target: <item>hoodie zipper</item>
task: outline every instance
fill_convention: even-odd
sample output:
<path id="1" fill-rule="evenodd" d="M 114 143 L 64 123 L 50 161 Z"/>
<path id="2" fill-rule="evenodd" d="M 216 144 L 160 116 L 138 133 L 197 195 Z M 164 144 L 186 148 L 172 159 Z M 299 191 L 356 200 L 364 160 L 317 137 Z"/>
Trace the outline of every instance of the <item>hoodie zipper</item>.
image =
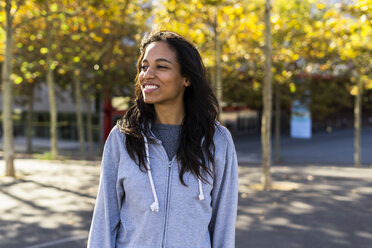
<path id="1" fill-rule="evenodd" d="M 171 171 L 171 167 L 172 161 L 168 161 L 168 170 L 167 187 L 166 201 L 165 210 L 165 215 L 164 228 L 163 233 L 162 248 L 165 248 L 165 239 L 167 226 L 168 216 L 169 198 L 169 194 Z"/>

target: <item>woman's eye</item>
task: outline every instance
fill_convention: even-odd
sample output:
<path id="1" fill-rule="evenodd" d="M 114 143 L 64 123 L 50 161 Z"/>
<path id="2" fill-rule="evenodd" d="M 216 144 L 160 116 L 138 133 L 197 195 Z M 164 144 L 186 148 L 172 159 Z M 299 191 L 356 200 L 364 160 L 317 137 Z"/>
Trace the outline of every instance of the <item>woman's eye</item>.
<path id="1" fill-rule="evenodd" d="M 167 69 L 168 67 L 160 65 L 156 66 L 160 69 Z"/>
<path id="2" fill-rule="evenodd" d="M 139 68 L 143 71 L 146 71 L 148 68 L 148 66 L 143 65 Z"/>

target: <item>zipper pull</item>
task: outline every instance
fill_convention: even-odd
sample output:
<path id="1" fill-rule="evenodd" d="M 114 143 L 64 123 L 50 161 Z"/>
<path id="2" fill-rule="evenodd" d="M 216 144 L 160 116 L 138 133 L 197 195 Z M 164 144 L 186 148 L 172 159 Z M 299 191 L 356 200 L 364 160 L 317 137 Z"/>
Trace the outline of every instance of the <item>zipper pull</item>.
<path id="1" fill-rule="evenodd" d="M 168 161 L 168 167 L 171 168 L 172 161 Z"/>

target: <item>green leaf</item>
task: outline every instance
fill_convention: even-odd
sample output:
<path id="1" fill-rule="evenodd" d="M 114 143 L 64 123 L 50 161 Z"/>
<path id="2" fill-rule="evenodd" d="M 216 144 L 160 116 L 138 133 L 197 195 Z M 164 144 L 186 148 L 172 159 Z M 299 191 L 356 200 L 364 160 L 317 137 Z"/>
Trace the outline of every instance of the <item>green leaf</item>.
<path id="1" fill-rule="evenodd" d="M 47 50 L 49 49 L 44 47 L 40 49 L 40 53 L 43 54 L 47 54 L 49 50 Z"/>

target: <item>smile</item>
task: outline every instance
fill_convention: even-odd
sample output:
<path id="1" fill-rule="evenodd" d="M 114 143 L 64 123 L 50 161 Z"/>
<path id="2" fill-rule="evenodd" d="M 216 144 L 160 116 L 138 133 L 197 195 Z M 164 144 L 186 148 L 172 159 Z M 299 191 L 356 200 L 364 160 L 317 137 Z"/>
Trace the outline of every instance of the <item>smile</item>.
<path id="1" fill-rule="evenodd" d="M 150 93 L 158 89 L 159 87 L 158 85 L 150 84 L 145 84 L 147 85 L 143 85 L 143 92 L 146 93 Z"/>
<path id="2" fill-rule="evenodd" d="M 144 88 L 147 89 L 154 89 L 159 88 L 159 86 L 155 85 L 145 85 Z"/>

